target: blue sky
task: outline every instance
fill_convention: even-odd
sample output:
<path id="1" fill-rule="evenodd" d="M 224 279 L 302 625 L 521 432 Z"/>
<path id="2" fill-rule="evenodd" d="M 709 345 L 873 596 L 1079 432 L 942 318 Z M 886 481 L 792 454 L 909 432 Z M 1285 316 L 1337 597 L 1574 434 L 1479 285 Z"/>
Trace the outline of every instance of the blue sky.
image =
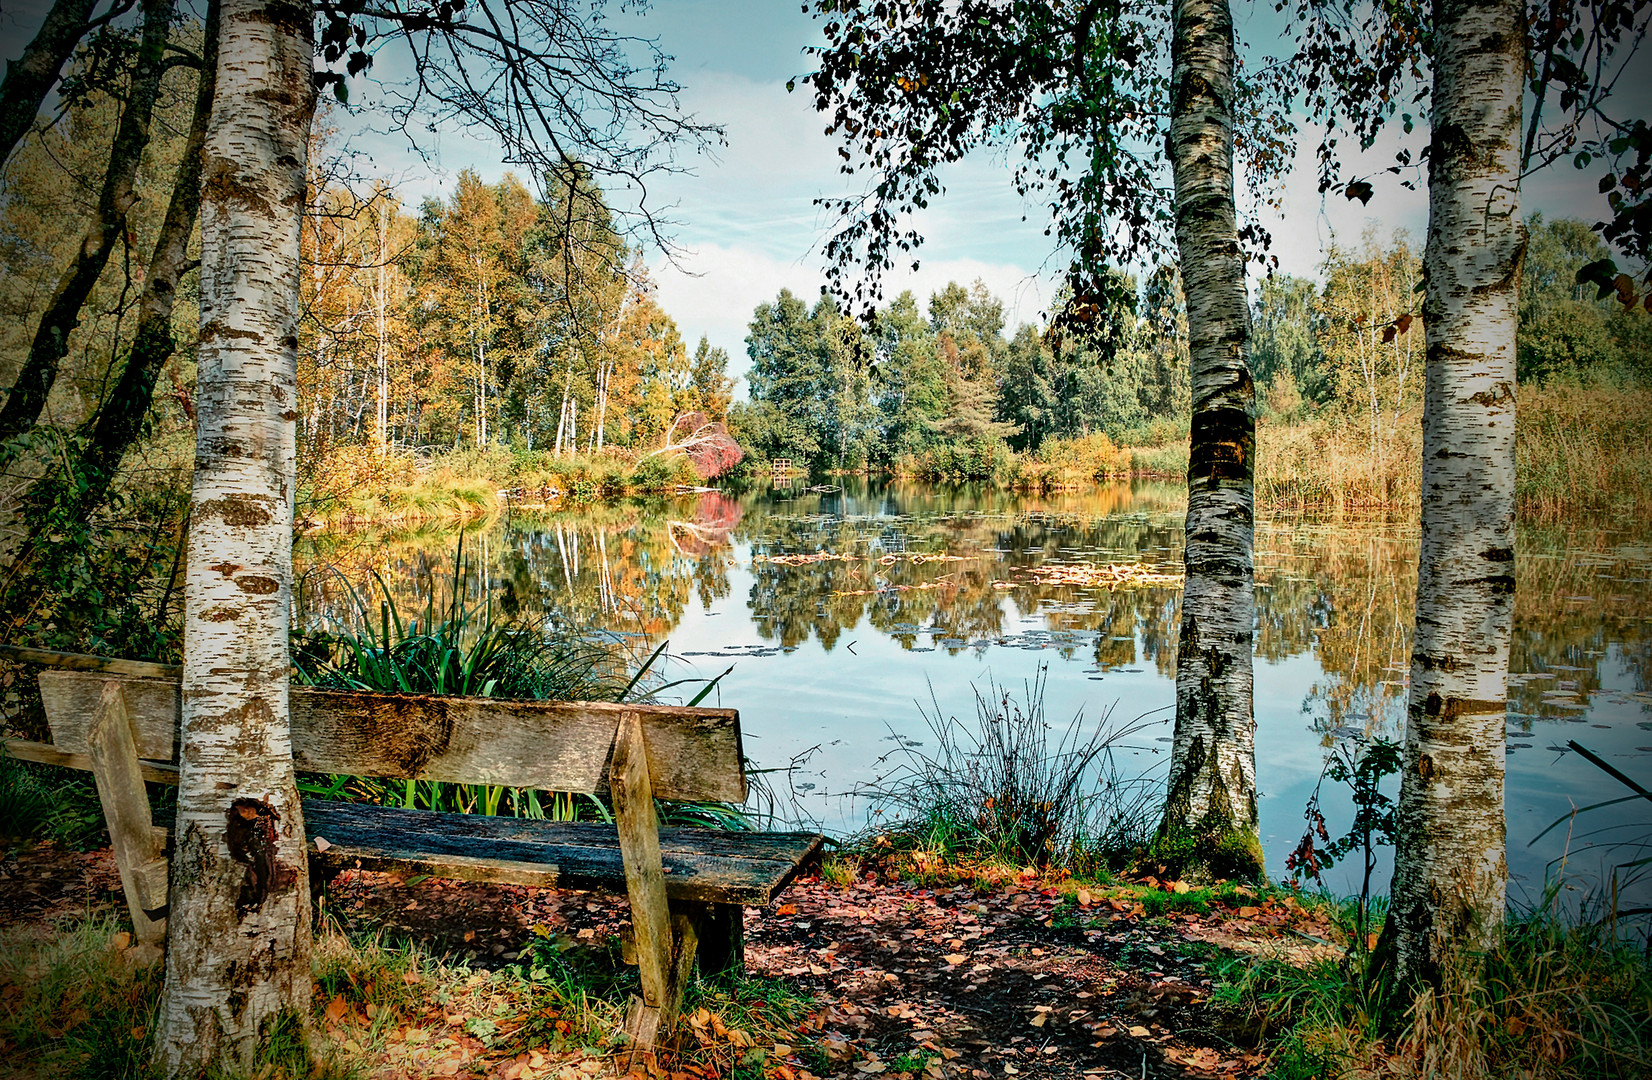
<path id="1" fill-rule="evenodd" d="M 785 287 L 811 298 L 819 292 L 826 220 L 813 204 L 815 197 L 843 192 L 853 183 L 838 172 L 839 161 L 804 88 L 788 95 L 785 82 L 810 68 L 803 48 L 819 39 L 815 24 L 794 0 L 660 0 L 642 16 L 616 15 L 616 21 L 656 39 L 673 60 L 670 73 L 683 85 L 682 104 L 701 119 L 725 125 L 729 144 L 714 157 L 682 162 L 691 170 L 663 185 L 682 252 L 677 266 L 650 252 L 660 301 L 676 320 L 691 349 L 701 334 L 728 350 L 736 374 L 746 367 L 744 336 L 753 307 Z M 1046 208 L 1021 202 L 1011 187 L 1005 151 L 982 152 L 946 171 L 947 194 L 917 220 L 926 238 L 920 270 L 892 276 L 888 294 L 910 286 L 922 300 L 949 280 L 982 280 L 1005 301 L 1011 324 L 1039 321 L 1062 265 L 1044 234 Z M 1396 229 L 1407 229 L 1419 246 L 1426 226 L 1426 196 L 1381 175 L 1369 207 L 1317 194 L 1312 161 L 1313 132 L 1301 137 L 1296 167 L 1282 185 L 1283 214 L 1264 214 L 1283 272 L 1312 276 L 1332 241 L 1355 246 L 1369 227 L 1385 239 Z M 335 109 L 331 118 L 365 159 L 357 164 L 398 184 L 409 205 L 448 189 L 461 168 L 472 167 L 491 180 L 504 172 L 498 148 L 452 128 L 421 135 L 422 155 L 403 138 L 374 132 L 376 87 L 356 83 L 351 94 L 361 113 Z M 1526 181 L 1525 209 L 1593 218 L 1598 213 L 1595 175 L 1561 167 Z M 0 15 L 0 53 L 15 56 L 38 23 L 46 0 L 12 0 Z M 1238 2 L 1234 11 L 1242 40 L 1265 50 L 1277 40 L 1280 26 L 1271 1 Z M 1351 168 L 1360 173 L 1380 173 L 1398 145 L 1397 131 Z M 371 74 L 393 80 L 397 65 L 385 63 Z M 1419 148 L 1427 134 L 1421 127 L 1410 139 Z"/>

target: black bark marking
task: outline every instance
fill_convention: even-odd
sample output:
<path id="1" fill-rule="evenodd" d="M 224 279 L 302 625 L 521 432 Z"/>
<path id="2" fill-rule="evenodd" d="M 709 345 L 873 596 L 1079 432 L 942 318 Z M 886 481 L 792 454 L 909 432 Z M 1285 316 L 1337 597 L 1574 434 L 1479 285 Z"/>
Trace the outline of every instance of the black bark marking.
<path id="1" fill-rule="evenodd" d="M 1430 755 L 1426 754 L 1419 755 L 1417 766 L 1417 771 L 1419 776 L 1425 781 L 1431 779 L 1435 772 L 1434 764 Z M 1431 695 L 1432 698 L 1438 695 Z"/>
<path id="2" fill-rule="evenodd" d="M 1437 692 L 1431 692 L 1425 702 L 1425 713 L 1432 717 L 1454 718 L 1462 716 L 1491 715 L 1506 711 L 1506 701 L 1501 699 L 1495 700 L 1483 700 L 1443 697 Z"/>
<path id="3" fill-rule="evenodd" d="M 248 867 L 237 900 L 237 914 L 242 918 L 259 909 L 269 895 L 291 885 L 296 879 L 295 872 L 278 866 L 276 824 L 281 815 L 265 800 L 238 798 L 232 802 L 226 814 L 227 829 L 226 840 L 231 859 Z"/>
<path id="4" fill-rule="evenodd" d="M 1508 562 L 1513 560 L 1513 547 L 1497 547 L 1488 549 L 1482 553 L 1482 557 L 1492 562 Z"/>
<path id="5" fill-rule="evenodd" d="M 269 577 L 257 575 L 247 575 L 237 580 L 236 585 L 244 592 L 254 595 L 268 595 L 277 592 L 280 586 L 278 581 Z"/>
<path id="6" fill-rule="evenodd" d="M 214 320 L 202 327 L 199 333 L 198 340 L 201 344 L 214 341 L 221 337 L 236 340 L 246 340 L 258 344 L 263 344 L 263 336 L 255 332 L 227 326 Z"/>
<path id="7" fill-rule="evenodd" d="M 236 496 L 206 501 L 192 511 L 199 521 L 215 517 L 232 526 L 241 527 L 255 527 L 267 524 L 273 520 L 273 516 L 259 498 Z"/>
<path id="8" fill-rule="evenodd" d="M 1462 125 L 1455 123 L 1445 123 L 1436 127 L 1430 150 L 1430 161 L 1432 165 L 1440 166 L 1451 160 L 1473 157 L 1473 142 Z"/>
<path id="9" fill-rule="evenodd" d="M 258 189 L 242 180 L 236 163 L 228 159 L 209 156 L 202 180 L 202 196 L 205 203 L 233 204 L 245 212 L 268 219 L 274 216 L 274 208 Z"/>
<path id="10" fill-rule="evenodd" d="M 1197 410 L 1193 415 L 1190 444 L 1189 483 L 1231 481 L 1249 483 L 1253 472 L 1255 431 L 1254 421 L 1246 409 L 1230 406 Z M 1248 384 L 1249 374 L 1242 374 L 1242 380 Z"/>
<path id="11" fill-rule="evenodd" d="M 1515 578 L 1511 575 L 1494 575 L 1481 578 L 1464 580 L 1461 584 L 1466 585 L 1485 585 L 1494 596 L 1512 596 L 1515 591 Z"/>
<path id="12" fill-rule="evenodd" d="M 1500 405 L 1505 402 L 1512 402 L 1515 398 L 1513 387 L 1507 382 L 1500 382 L 1494 390 L 1480 391 L 1471 396 L 1469 400 L 1483 406 L 1490 407 Z"/>
<path id="13" fill-rule="evenodd" d="M 235 571 L 242 569 L 242 565 L 225 561 L 210 566 L 209 569 L 219 572 L 224 578 L 228 579 L 233 578 Z"/>

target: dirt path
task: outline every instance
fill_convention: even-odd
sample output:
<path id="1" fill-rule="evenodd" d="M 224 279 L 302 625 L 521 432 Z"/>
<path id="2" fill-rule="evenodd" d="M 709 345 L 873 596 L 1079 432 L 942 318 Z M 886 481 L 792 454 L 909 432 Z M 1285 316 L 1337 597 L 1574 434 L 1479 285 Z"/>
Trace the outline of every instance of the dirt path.
<path id="1" fill-rule="evenodd" d="M 984 1080 L 1001 1077 L 1096 1078 L 1249 1077 L 1263 1072 L 1263 1054 L 1231 1040 L 1210 1003 L 1212 958 L 1237 951 L 1331 952 L 1323 917 L 1286 901 L 1229 896 L 1222 904 L 1148 893 L 1160 883 L 1091 890 L 1025 878 L 935 887 L 865 881 L 844 886 L 810 878 L 794 883 L 777 906 L 747 912 L 747 970 L 779 980 L 818 1005 L 803 1027 L 825 1057 L 778 1047 L 753 1076 L 797 1080 L 813 1075 L 862 1080 Z M 488 969 L 510 964 L 535 941 L 553 937 L 577 948 L 609 942 L 629 917 L 623 899 L 589 894 L 346 872 L 333 883 L 324 908 L 344 929 L 411 938 L 432 954 L 454 956 Z M 50 925 L 51 920 L 119 905 L 118 882 L 107 852 L 80 855 L 44 847 L 19 852 L 6 869 L 0 923 Z M 471 1071 L 509 1079 L 558 1075 L 556 1061 L 530 1068 L 525 1057 L 488 1062 L 478 1043 Z M 415 1077 L 418 1071 L 396 1070 L 375 1075 Z"/>

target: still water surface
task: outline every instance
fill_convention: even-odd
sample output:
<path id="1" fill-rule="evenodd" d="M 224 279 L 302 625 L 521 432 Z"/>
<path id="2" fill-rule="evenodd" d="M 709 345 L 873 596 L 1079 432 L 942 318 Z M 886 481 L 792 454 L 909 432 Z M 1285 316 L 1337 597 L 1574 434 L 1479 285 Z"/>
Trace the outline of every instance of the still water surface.
<path id="1" fill-rule="evenodd" d="M 712 676 L 732 667 L 717 689 L 723 705 L 740 708 L 747 752 L 760 767 L 795 767 L 796 812 L 841 835 L 866 824 L 867 802 L 845 795 L 887 770 L 886 756 L 932 738 L 918 704 L 970 718 L 974 691 L 995 682 L 1017 694 L 1047 667 L 1046 712 L 1053 722 L 1148 719 L 1117 756 L 1124 768 L 1162 779 L 1171 734 L 1179 583 L 1155 577 L 1113 588 L 1085 582 L 1087 564 L 1133 564 L 1158 575 L 1180 575 L 1184 495 L 1177 486 L 1140 483 L 1037 498 L 994 490 L 851 482 L 837 492 L 770 490 L 517 515 L 464 538 L 475 590 L 509 611 L 555 614 L 592 629 L 670 644 L 670 677 Z M 1647 786 L 1652 785 L 1652 546 L 1634 525 L 1576 524 L 1521 530 L 1516 560 L 1517 600 L 1511 671 L 1507 806 L 1512 896 L 1534 898 L 1557 858 L 1585 880 L 1600 878 L 1604 866 L 1646 854 L 1601 846 L 1652 834 L 1647 810 L 1625 804 L 1582 816 L 1528 847 L 1543 827 L 1577 807 L 1628 792 L 1565 746 L 1573 738 Z M 1401 735 L 1418 551 L 1415 523 L 1329 521 L 1293 515 L 1259 520 L 1256 538 L 1257 623 L 1255 684 L 1261 828 L 1270 874 L 1283 875 L 1285 857 L 1303 833 L 1303 807 L 1338 739 Z M 389 581 L 405 610 L 450 572 L 459 533 L 324 534 L 300 540 L 296 556 L 307 571 L 306 620 L 344 611 L 333 568 L 361 581 L 372 568 Z M 1347 798 L 1327 789 L 1323 805 L 1333 830 L 1350 819 Z M 1358 883 L 1336 873 L 1326 883 L 1345 893 Z"/>

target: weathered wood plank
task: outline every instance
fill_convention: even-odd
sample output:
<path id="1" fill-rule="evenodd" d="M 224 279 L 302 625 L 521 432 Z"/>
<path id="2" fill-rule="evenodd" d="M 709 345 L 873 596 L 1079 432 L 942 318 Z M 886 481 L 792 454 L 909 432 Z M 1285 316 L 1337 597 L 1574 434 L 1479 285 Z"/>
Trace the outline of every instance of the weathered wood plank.
<path id="1" fill-rule="evenodd" d="M 510 702 L 490 699 L 333 692 L 294 687 L 291 696 L 292 734 L 296 767 L 305 771 L 488 784 L 590 793 L 607 790 L 614 737 L 622 714 L 636 713 L 642 724 L 651 784 L 656 797 L 744 803 L 746 790 L 738 716 L 735 710 L 598 703 Z M 122 678 L 140 758 L 173 762 L 180 701 L 178 680 Z M 56 670 L 40 673 L 40 688 L 56 746 L 67 753 L 82 753 L 104 676 Z"/>
<path id="2" fill-rule="evenodd" d="M 150 662 L 0 644 L 0 659 L 32 664 L 54 669 L 102 672 L 150 678 L 181 678 L 182 667 Z"/>
<path id="3" fill-rule="evenodd" d="M 632 938 L 641 982 L 642 1006 L 634 1004 L 625 1026 L 633 1046 L 652 1047 L 657 1030 L 670 1030 L 674 1016 L 672 993 L 674 925 L 666 896 L 656 814 L 640 718 L 634 713 L 625 714 L 618 725 L 610 769 L 610 787 L 632 918 Z"/>
<path id="4" fill-rule="evenodd" d="M 354 828 L 380 828 L 393 821 L 393 829 L 413 843 L 456 842 L 479 851 L 488 844 L 514 841 L 570 848 L 586 846 L 612 848 L 615 828 L 588 822 L 567 822 L 478 814 L 456 814 L 317 799 L 306 801 L 305 816 L 319 815 L 327 821 Z M 690 828 L 660 829 L 661 852 L 668 860 L 675 855 L 690 854 L 718 855 L 733 859 L 796 861 L 813 851 L 822 841 L 815 833 L 745 832 Z"/>
<path id="5" fill-rule="evenodd" d="M 478 881 L 617 892 L 625 888 L 625 874 L 616 827 L 595 823 L 557 823 L 306 800 L 303 810 L 314 863 L 334 872 L 350 867 Z M 693 828 L 660 831 L 662 870 L 668 899 L 697 900 L 736 904 L 768 904 L 816 854 L 823 841 L 817 834 L 721 833 Z M 731 856 L 723 852 L 745 841 L 763 858 Z M 316 837 L 327 841 L 326 851 L 317 851 Z M 440 831 L 441 823 L 452 823 L 453 832 Z M 774 842 L 778 837 L 789 841 L 784 850 Z M 495 828 L 466 829 L 483 823 Z"/>
<path id="6" fill-rule="evenodd" d="M 135 936 L 141 947 L 157 958 L 165 940 L 168 866 L 163 846 L 157 843 L 151 820 L 150 807 L 119 683 L 111 682 L 104 687 L 89 738 L 89 756 L 133 924 Z"/>
<path id="7" fill-rule="evenodd" d="M 53 744 L 13 738 L 0 738 L 0 745 L 5 753 L 16 759 L 66 767 L 86 771 L 92 771 L 92 762 L 89 754 L 75 754 L 62 751 Z M 179 782 L 176 765 L 139 760 L 139 768 L 143 779 L 150 782 L 173 784 Z"/>

